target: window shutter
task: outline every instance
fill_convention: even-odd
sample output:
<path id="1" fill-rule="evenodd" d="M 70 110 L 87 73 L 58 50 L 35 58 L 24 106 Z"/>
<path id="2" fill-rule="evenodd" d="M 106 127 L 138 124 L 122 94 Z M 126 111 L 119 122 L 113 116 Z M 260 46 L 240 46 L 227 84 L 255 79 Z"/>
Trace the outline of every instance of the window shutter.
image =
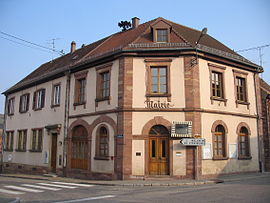
<path id="1" fill-rule="evenodd" d="M 13 138 L 14 136 L 12 131 L 11 136 L 11 141 L 10 146 L 10 150 L 13 150 Z"/>
<path id="2" fill-rule="evenodd" d="M 22 96 L 20 96 L 19 109 L 20 114 L 22 111 Z"/>
<path id="3" fill-rule="evenodd" d="M 23 150 L 26 150 L 26 145 L 27 135 L 27 131 L 24 131 L 23 136 Z"/>
<path id="4" fill-rule="evenodd" d="M 38 130 L 37 133 L 38 131 L 38 141 L 37 150 L 40 150 L 41 152 L 42 148 L 42 130 Z"/>
<path id="5" fill-rule="evenodd" d="M 42 93 L 42 95 L 41 98 L 42 96 L 41 101 L 41 108 L 43 108 L 45 103 L 45 89 L 42 89 L 41 91 Z"/>
<path id="6" fill-rule="evenodd" d="M 36 96 L 37 92 L 34 92 L 33 99 L 33 109 L 37 108 L 36 107 L 36 101 L 37 103 L 36 98 L 37 100 Z"/>
<path id="7" fill-rule="evenodd" d="M 30 94 L 27 94 L 26 97 L 26 111 L 30 110 L 29 109 L 29 102 Z"/>

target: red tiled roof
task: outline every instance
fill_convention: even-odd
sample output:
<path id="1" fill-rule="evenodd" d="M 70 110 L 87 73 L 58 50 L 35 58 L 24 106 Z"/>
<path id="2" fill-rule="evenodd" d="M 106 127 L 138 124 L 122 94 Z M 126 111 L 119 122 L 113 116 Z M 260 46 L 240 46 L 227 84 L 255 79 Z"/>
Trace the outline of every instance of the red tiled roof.
<path id="1" fill-rule="evenodd" d="M 269 93 L 267 94 L 270 94 L 270 85 L 265 82 L 261 77 L 260 80 L 260 84 L 261 88 L 262 88 Z"/>
<path id="2" fill-rule="evenodd" d="M 45 78 L 50 75 L 66 71 L 68 67 L 72 67 L 79 64 L 84 62 L 96 56 L 102 56 L 102 54 L 107 53 L 113 50 L 118 49 L 130 49 L 129 45 L 134 43 L 153 44 L 151 31 L 151 25 L 156 22 L 160 20 L 167 22 L 172 26 L 171 41 L 173 43 L 185 43 L 187 46 L 194 47 L 196 42 L 200 36 L 201 32 L 175 23 L 162 18 L 158 18 L 139 25 L 136 29 L 130 29 L 125 31 L 116 33 L 110 36 L 88 45 L 77 50 L 71 54 L 70 53 L 42 65 L 19 82 L 15 85 L 6 91 L 5 94 L 17 91 L 19 89 Z M 210 36 L 206 35 L 200 40 L 200 44 L 234 55 L 239 56 L 238 54 Z"/>

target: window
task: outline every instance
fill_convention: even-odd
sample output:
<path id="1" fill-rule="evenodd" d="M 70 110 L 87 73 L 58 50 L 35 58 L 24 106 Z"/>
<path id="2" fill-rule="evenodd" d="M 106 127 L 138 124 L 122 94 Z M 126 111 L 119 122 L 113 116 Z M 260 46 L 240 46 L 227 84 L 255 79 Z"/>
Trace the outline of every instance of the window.
<path id="1" fill-rule="evenodd" d="M 45 89 L 41 89 L 37 90 L 35 93 L 34 91 L 33 102 L 33 108 L 34 110 L 38 110 L 43 108 L 45 103 Z"/>
<path id="2" fill-rule="evenodd" d="M 95 103 L 96 101 L 96 107 L 98 106 L 98 102 L 101 101 L 107 100 L 108 104 L 110 104 L 111 97 L 110 96 L 110 90 L 111 84 L 110 86 L 111 69 L 113 64 L 111 63 L 109 63 L 104 65 L 96 67 L 96 74 L 97 78 L 96 83 L 96 98 Z"/>
<path id="3" fill-rule="evenodd" d="M 168 42 L 168 30 L 166 29 L 157 29 L 156 33 L 157 31 L 157 42 Z"/>
<path id="4" fill-rule="evenodd" d="M 245 78 L 237 77 L 236 78 L 236 88 L 237 96 L 237 100 L 240 101 L 246 102 L 247 101 L 246 90 L 246 80 Z"/>
<path id="5" fill-rule="evenodd" d="M 249 140 L 249 136 L 248 129 L 245 127 L 241 127 L 239 135 L 239 159 L 244 158 L 249 158 L 250 156 L 250 151 Z"/>
<path id="6" fill-rule="evenodd" d="M 27 112 L 29 108 L 29 100 L 30 94 L 25 94 L 21 96 L 20 97 L 20 101 L 19 112 L 22 113 Z"/>
<path id="7" fill-rule="evenodd" d="M 222 125 L 218 125 L 217 127 L 216 125 L 215 131 L 213 137 L 213 144 L 214 158 L 219 159 L 226 158 L 226 152 L 225 135 L 225 130 L 223 126 Z"/>
<path id="8" fill-rule="evenodd" d="M 11 98 L 8 100 L 8 115 L 14 115 L 14 109 L 15 97 Z"/>
<path id="9" fill-rule="evenodd" d="M 13 151 L 13 142 L 14 136 L 13 138 L 14 134 L 14 131 L 8 131 L 6 132 L 5 143 L 5 151 Z"/>
<path id="10" fill-rule="evenodd" d="M 56 84 L 58 85 L 53 85 L 53 89 L 52 93 L 53 91 L 52 100 L 52 106 L 59 106 L 60 104 L 60 96 L 61 88 L 60 84 Z"/>
<path id="11" fill-rule="evenodd" d="M 151 93 L 154 94 L 166 94 L 167 92 L 167 68 L 165 67 L 151 67 Z"/>
<path id="12" fill-rule="evenodd" d="M 32 129 L 32 133 L 31 146 L 31 151 L 34 152 L 40 152 L 42 151 L 42 147 L 43 133 L 43 129 Z"/>
<path id="13" fill-rule="evenodd" d="M 109 135 L 107 130 L 108 129 L 103 126 L 102 127 L 101 126 L 97 132 L 97 134 L 96 139 L 97 137 L 96 143 L 97 141 L 96 148 L 97 148 L 96 151 L 96 157 L 99 158 L 104 157 L 108 157 L 109 155 Z"/>
<path id="14" fill-rule="evenodd" d="M 146 65 L 146 79 L 147 77 L 146 86 L 146 97 L 147 101 L 149 101 L 151 96 L 152 97 L 167 97 L 167 101 L 170 102 L 171 100 L 171 94 L 170 73 L 170 67 L 172 60 L 173 59 L 167 58 L 161 58 L 159 59 L 146 59 L 144 60 Z"/>
<path id="15" fill-rule="evenodd" d="M 101 82 L 100 87 L 101 98 L 108 98 L 110 95 L 110 75 L 109 71 L 105 72 L 100 73 Z"/>
<path id="16" fill-rule="evenodd" d="M 86 108 L 86 85 L 87 81 L 86 80 L 88 72 L 89 71 L 82 71 L 74 74 L 75 80 L 74 100 L 74 108 L 75 110 L 76 108 L 75 106 L 80 105 L 84 105 L 84 108 Z"/>
<path id="17" fill-rule="evenodd" d="M 80 105 L 80 104 L 84 104 L 86 100 L 86 96 L 85 92 L 86 88 L 86 78 L 81 78 L 76 80 L 75 95 L 75 104 Z"/>
<path id="18" fill-rule="evenodd" d="M 17 147 L 16 151 L 26 151 L 27 135 L 27 130 L 18 130 L 17 143 Z"/>
<path id="19" fill-rule="evenodd" d="M 223 92 L 223 88 L 222 73 L 218 72 L 216 72 L 212 71 L 211 74 L 211 81 L 212 93 L 212 97 L 215 97 L 224 98 Z"/>

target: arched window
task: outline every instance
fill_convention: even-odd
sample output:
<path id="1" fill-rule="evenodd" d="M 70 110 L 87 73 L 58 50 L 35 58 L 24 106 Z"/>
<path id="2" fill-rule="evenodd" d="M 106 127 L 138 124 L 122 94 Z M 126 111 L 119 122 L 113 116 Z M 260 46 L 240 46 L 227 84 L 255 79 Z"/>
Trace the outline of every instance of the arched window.
<path id="1" fill-rule="evenodd" d="M 225 130 L 223 126 L 221 125 L 217 125 L 215 129 L 215 131 L 213 135 L 213 142 L 214 158 L 220 159 L 225 158 L 226 158 L 226 145 L 225 134 Z"/>
<path id="2" fill-rule="evenodd" d="M 246 158 L 250 157 L 250 153 L 249 136 L 248 129 L 245 127 L 241 127 L 239 135 L 239 158 Z"/>
<path id="3" fill-rule="evenodd" d="M 101 158 L 103 157 L 105 158 L 109 156 L 109 134 L 107 128 L 103 126 L 102 126 L 97 130 L 96 141 L 96 156 L 97 158 Z"/>
<path id="4" fill-rule="evenodd" d="M 168 132 L 167 128 L 162 125 L 156 125 L 154 126 L 150 129 L 150 130 L 149 134 L 152 135 L 163 135 L 168 136 L 169 132 Z"/>
<path id="5" fill-rule="evenodd" d="M 87 139 L 88 135 L 87 131 L 84 126 L 79 125 L 79 126 L 74 127 L 72 134 L 72 153 L 71 164 L 71 168 L 84 169 L 88 169 L 88 147 L 88 143 Z"/>

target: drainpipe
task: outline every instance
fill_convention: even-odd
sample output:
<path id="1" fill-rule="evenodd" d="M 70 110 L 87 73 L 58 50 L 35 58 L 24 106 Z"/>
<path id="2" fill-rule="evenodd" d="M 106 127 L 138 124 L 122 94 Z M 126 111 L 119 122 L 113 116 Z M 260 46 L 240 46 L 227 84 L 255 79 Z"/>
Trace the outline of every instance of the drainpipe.
<path id="1" fill-rule="evenodd" d="M 261 112 L 259 112 L 258 104 L 262 101 L 260 101 L 256 100 L 258 99 L 258 95 L 256 95 L 261 93 L 259 92 L 257 92 L 256 75 L 259 73 L 254 73 L 253 77 L 254 79 L 255 95 L 256 106 L 257 116 L 257 133 L 258 151 L 259 167 L 260 172 L 265 172 L 264 164 L 263 159 L 263 149 L 264 151 L 263 139 L 261 138 L 260 129 Z"/>
<path id="2" fill-rule="evenodd" d="M 4 114 L 4 120 L 2 137 L 2 143 L 0 144 L 2 144 L 0 157 L 1 155 L 0 160 L 1 158 L 0 162 L 1 160 L 0 165 L 0 173 L 4 172 L 3 171 L 3 160 L 4 146 L 5 142 L 6 126 L 7 110 L 7 104 L 8 98 L 7 100 L 7 95 L 5 95 L 5 99 Z"/>
<path id="3" fill-rule="evenodd" d="M 65 103 L 65 107 L 64 120 L 64 137 L 63 154 L 63 170 L 64 176 L 66 176 L 67 158 L 68 139 L 67 141 L 68 133 L 69 119 L 69 115 L 70 97 L 70 68 L 69 70 L 66 74 L 67 79 L 66 82 Z"/>

